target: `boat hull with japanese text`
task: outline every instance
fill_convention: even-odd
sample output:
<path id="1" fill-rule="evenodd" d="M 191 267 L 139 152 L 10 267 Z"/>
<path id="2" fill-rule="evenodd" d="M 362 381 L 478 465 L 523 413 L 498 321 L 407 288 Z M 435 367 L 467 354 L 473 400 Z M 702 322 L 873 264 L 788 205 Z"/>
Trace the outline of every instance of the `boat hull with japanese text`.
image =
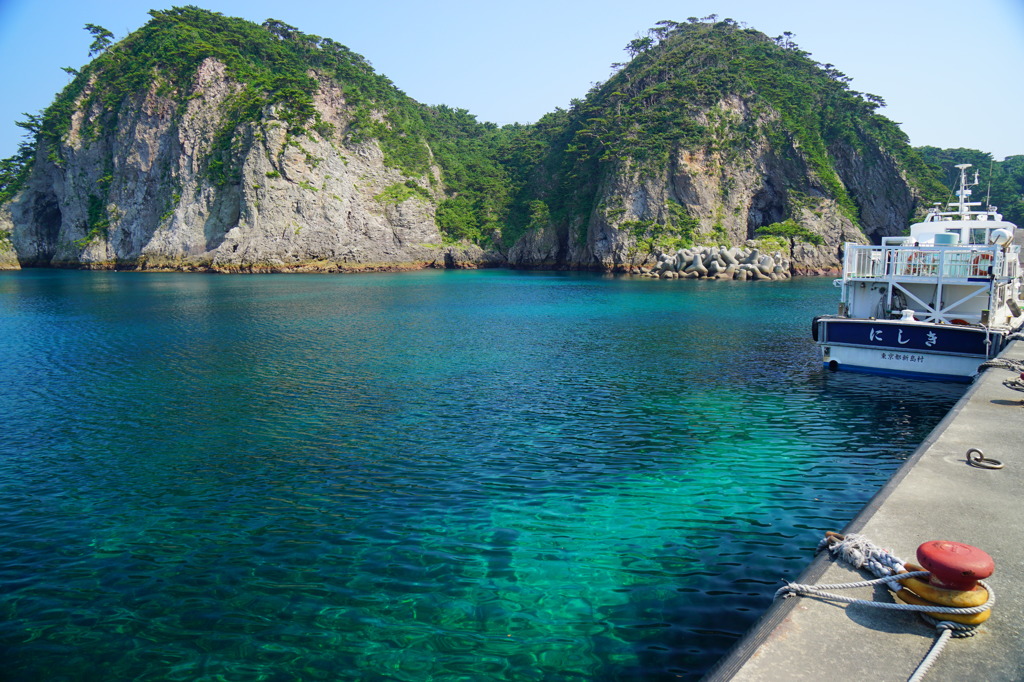
<path id="1" fill-rule="evenodd" d="M 821 346 L 824 364 L 831 369 L 842 369 L 887 375 L 903 375 L 940 380 L 967 381 L 977 372 L 979 365 L 992 356 L 992 349 L 1001 348 L 1005 343 L 1005 333 L 989 332 L 979 327 L 945 325 L 887 320 L 859 320 L 826 316 L 814 319 L 814 336 Z"/>
<path id="2" fill-rule="evenodd" d="M 970 381 L 985 361 L 997 356 L 1024 324 L 1021 301 L 1024 290 L 1019 245 L 1014 243 L 1016 225 L 1004 220 L 994 207 L 978 210 L 979 202 L 968 201 L 977 178 L 969 184 L 966 171 L 969 165 L 961 164 L 957 201 L 949 204 L 954 210 L 942 212 L 936 207 L 921 222 L 911 225 L 909 236 L 884 238 L 880 246 L 846 243 L 842 277 L 834 282 L 842 290 L 838 314 L 816 317 L 811 334 L 821 348 L 823 364 L 830 369 Z"/>

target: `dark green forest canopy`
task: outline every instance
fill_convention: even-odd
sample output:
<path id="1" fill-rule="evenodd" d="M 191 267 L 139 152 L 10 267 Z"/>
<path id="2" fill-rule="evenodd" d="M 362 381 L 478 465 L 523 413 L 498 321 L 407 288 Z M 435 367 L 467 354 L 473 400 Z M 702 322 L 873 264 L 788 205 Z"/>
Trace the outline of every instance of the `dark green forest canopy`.
<path id="1" fill-rule="evenodd" d="M 211 183 L 237 182 L 243 126 L 272 117 L 285 123 L 290 136 L 308 134 L 350 143 L 378 139 L 386 162 L 412 178 L 429 178 L 431 163 L 440 167 L 445 195 L 437 207 L 437 222 L 445 237 L 504 249 L 530 228 L 578 223 L 591 213 L 601 177 L 620 163 L 662 174 L 670 155 L 680 150 L 738 151 L 761 133 L 776 142 L 796 141 L 808 164 L 847 214 L 855 218 L 859 209 L 838 178 L 832 152 L 839 145 L 855 150 L 872 141 L 897 159 L 913 186 L 930 202 L 945 199 L 941 150 L 915 151 L 897 125 L 877 113 L 882 98 L 849 89 L 850 79 L 829 64 L 817 64 L 786 35 L 774 39 L 730 20 L 663 21 L 625 47 L 630 59 L 583 97 L 529 125 L 498 126 L 479 121 L 465 109 L 418 104 L 375 70 L 366 59 L 333 40 L 308 34 L 273 18 L 260 25 L 190 6 L 150 12 L 151 21 L 116 44 L 102 27 L 89 25 L 96 57 L 79 71 L 68 69 L 75 77 L 46 110 L 21 122 L 28 136 L 16 155 L 0 163 L 0 202 L 9 200 L 23 184 L 33 159 L 41 153 L 60 165 L 60 150 L 76 108 L 103 113 L 89 120 L 83 134 L 96 138 L 115 129 L 128 99 L 152 88 L 179 103 L 178 116 L 183 112 L 199 66 L 208 58 L 217 58 L 240 88 L 225 104 L 225 125 L 216 133 L 215 148 L 204 164 Z M 319 76 L 339 83 L 353 116 L 343 131 L 320 119 L 313 102 Z M 1019 215 L 1023 157 L 989 164 L 1000 179 L 992 200 L 999 198 L 1008 216 Z M 726 97 L 742 99 L 751 112 L 742 122 L 702 117 Z M 955 162 L 988 156 L 976 151 Z"/>
<path id="2" fill-rule="evenodd" d="M 943 184 L 950 189 L 946 196 L 936 197 L 935 201 L 951 201 L 955 199 L 952 193 L 958 182 L 960 172 L 954 167 L 959 164 L 969 163 L 980 175 L 979 185 L 973 188 L 972 200 L 986 202 L 998 207 L 1004 218 L 1018 225 L 1024 225 L 1024 155 L 1010 156 L 1001 162 L 995 161 L 991 154 L 971 149 L 942 149 L 926 146 L 917 149 L 925 161 L 939 170 Z"/>

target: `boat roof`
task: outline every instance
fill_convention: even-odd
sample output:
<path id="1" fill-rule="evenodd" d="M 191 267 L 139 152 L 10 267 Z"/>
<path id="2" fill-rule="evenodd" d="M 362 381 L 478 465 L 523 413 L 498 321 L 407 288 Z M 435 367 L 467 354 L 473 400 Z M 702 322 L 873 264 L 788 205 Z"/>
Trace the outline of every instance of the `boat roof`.
<path id="1" fill-rule="evenodd" d="M 935 204 L 929 211 L 922 222 L 911 224 L 910 235 L 919 241 L 930 241 L 936 234 L 953 233 L 960 235 L 962 244 L 989 244 L 991 233 L 995 230 L 1004 230 L 1012 237 L 1017 226 L 1013 223 L 1005 220 L 996 207 L 988 205 L 984 210 L 980 209 L 982 202 L 974 202 L 969 200 L 972 194 L 970 187 L 977 185 L 979 180 L 977 171 L 972 183 L 968 181 L 966 171 L 972 164 L 960 164 L 955 167 L 960 170 L 959 188 L 955 193 L 958 200 L 946 203 L 951 210 L 939 211 L 940 203 Z"/>

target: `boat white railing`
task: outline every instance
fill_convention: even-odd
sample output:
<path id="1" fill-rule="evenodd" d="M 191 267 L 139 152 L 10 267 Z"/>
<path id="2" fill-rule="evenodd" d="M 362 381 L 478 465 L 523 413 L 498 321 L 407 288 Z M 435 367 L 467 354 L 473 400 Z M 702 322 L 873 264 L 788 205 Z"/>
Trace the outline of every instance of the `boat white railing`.
<path id="1" fill-rule="evenodd" d="M 966 280 L 993 277 L 1015 277 L 1019 267 L 1017 253 L 1019 247 L 1014 246 L 1004 255 L 1003 249 L 997 246 L 943 246 L 933 247 L 848 245 L 844 266 L 844 279 L 933 278 Z"/>

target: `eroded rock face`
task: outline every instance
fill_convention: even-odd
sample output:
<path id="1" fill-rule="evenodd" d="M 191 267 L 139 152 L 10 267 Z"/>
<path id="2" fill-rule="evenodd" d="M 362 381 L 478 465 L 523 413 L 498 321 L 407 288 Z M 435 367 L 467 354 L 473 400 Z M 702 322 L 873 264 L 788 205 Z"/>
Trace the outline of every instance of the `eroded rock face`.
<path id="1" fill-rule="evenodd" d="M 791 255 L 794 273 L 830 273 L 840 267 L 844 242 L 864 242 L 902 231 L 917 201 L 894 161 L 868 141 L 831 149 L 840 182 L 859 206 L 861 227 L 844 211 L 793 140 L 772 143 L 765 131 L 776 118 L 762 107 L 756 113 L 739 97 L 724 98 L 711 113 L 720 130 L 743 128 L 743 144 L 725 139 L 697 150 L 677 149 L 661 168 L 639 167 L 622 160 L 595 179 L 596 193 L 590 213 L 579 213 L 566 224 L 548 224 L 527 232 L 504 253 L 487 252 L 474 245 L 445 246 L 435 220 L 436 205 L 444 198 L 444 183 L 436 166 L 424 177 L 412 177 L 386 165 L 378 141 L 346 142 L 353 115 L 341 88 L 330 79 L 312 74 L 320 83 L 314 99 L 323 127 L 294 137 L 269 108 L 258 123 L 246 123 L 225 137 L 225 106 L 240 89 L 219 61 L 208 59 L 199 68 L 189 92 L 173 100 L 154 85 L 124 102 L 111 132 L 112 112 L 78 106 L 60 150 L 41 149 L 24 190 L 0 212 L 0 267 L 12 265 L 11 245 L 22 265 L 253 272 L 282 271 L 334 271 L 507 265 L 530 268 L 569 268 L 625 271 L 656 262 L 656 253 L 627 228 L 630 223 L 676 224 L 685 219 L 697 243 L 743 245 L 760 227 L 791 218 L 824 237 L 822 246 L 798 244 Z"/>
<path id="2" fill-rule="evenodd" d="M 0 270 L 13 270 L 20 269 L 20 264 L 11 239 L 11 235 L 13 228 L 9 206 L 0 206 Z"/>
<path id="3" fill-rule="evenodd" d="M 772 145 L 764 133 L 751 135 L 743 146 L 714 145 L 698 150 L 677 149 L 664 169 L 636 168 L 626 161 L 617 165 L 603 178 L 582 238 L 566 246 L 567 262 L 572 267 L 624 270 L 653 262 L 654 254 L 638 253 L 637 242 L 622 226 L 632 221 L 654 221 L 663 224 L 684 214 L 697 222 L 693 237 L 701 242 L 741 244 L 755 236 L 758 228 L 792 218 L 824 239 L 823 245 L 797 244 L 793 254 L 794 272 L 823 274 L 839 271 L 845 242 L 864 243 L 904 231 L 918 201 L 894 160 L 865 139 L 856 149 L 848 145 L 831 150 L 840 183 L 859 206 L 859 226 L 832 195 L 793 140 L 781 148 Z M 717 117 L 759 132 L 774 118 L 771 114 L 753 114 L 743 99 L 732 97 L 719 102 Z M 528 235 L 534 241 L 550 240 L 550 236 Z"/>
<path id="4" fill-rule="evenodd" d="M 262 123 L 248 124 L 236 132 L 227 170 L 215 180 L 209 165 L 223 125 L 224 102 L 238 89 L 215 59 L 202 63 L 182 113 L 176 114 L 178 103 L 151 89 L 125 104 L 115 134 L 90 138 L 90 125 L 110 114 L 100 111 L 78 111 L 59 155 L 65 160 L 60 166 L 40 155 L 26 188 L 11 204 L 11 237 L 24 264 L 241 271 L 378 269 L 489 262 L 494 259 L 476 247 L 445 248 L 434 219 L 439 173 L 434 168 L 435 184 L 424 178 L 411 178 L 384 164 L 382 152 L 374 139 L 357 145 L 343 144 L 341 134 L 351 121 L 341 88 L 323 77 L 315 100 L 323 121 L 333 125 L 333 134 L 288 137 L 285 126 L 267 110 Z M 398 202 L 381 196 L 389 187 L 410 183 L 419 189 Z"/>

